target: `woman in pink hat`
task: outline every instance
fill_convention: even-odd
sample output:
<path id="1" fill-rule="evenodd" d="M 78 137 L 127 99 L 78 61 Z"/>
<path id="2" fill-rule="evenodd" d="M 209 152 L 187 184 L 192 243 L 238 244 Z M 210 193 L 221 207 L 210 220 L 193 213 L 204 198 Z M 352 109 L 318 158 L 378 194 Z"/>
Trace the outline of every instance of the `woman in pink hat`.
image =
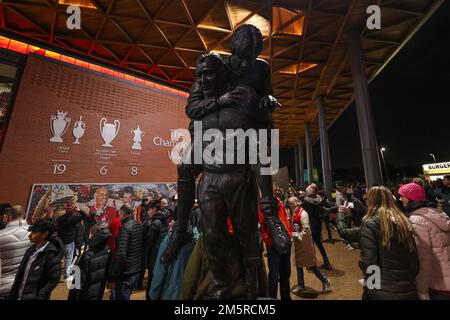
<path id="1" fill-rule="evenodd" d="M 420 271 L 416 279 L 416 285 L 420 299 L 427 300 L 450 300 L 450 218 L 440 210 L 436 208 L 434 204 L 426 200 L 426 194 L 423 188 L 419 185 L 415 183 L 410 183 L 402 186 L 399 190 L 400 199 L 403 205 L 410 216 L 409 219 L 413 225 L 420 264 Z"/>

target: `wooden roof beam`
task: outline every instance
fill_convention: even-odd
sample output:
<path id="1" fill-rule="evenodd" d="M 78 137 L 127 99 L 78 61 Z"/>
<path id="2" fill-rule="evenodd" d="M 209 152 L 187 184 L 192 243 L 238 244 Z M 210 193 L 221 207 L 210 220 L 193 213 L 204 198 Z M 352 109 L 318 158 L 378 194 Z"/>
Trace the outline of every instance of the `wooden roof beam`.
<path id="1" fill-rule="evenodd" d="M 111 0 L 106 11 L 107 12 L 104 12 L 97 0 L 91 0 L 92 3 L 96 6 L 99 11 L 103 13 L 103 17 L 99 27 L 91 44 L 89 48 L 87 54 L 91 54 L 100 35 L 103 29 L 109 14 L 115 2 L 115 0 Z"/>
<path id="2" fill-rule="evenodd" d="M 356 0 L 352 0 L 348 8 L 345 16 L 338 30 L 335 42 L 331 51 L 328 56 L 328 60 L 324 66 L 322 70 L 321 75 L 312 98 L 313 102 L 314 103 L 317 98 L 319 94 L 319 90 L 321 86 L 323 80 L 329 67 L 331 61 L 338 46 L 339 41 L 343 34 L 346 22 L 352 11 L 356 3 Z M 313 116 L 310 121 L 315 121 L 316 118 L 318 113 L 318 109 L 316 108 Z M 341 64 L 338 68 L 338 69 L 341 68 Z"/>
<path id="3" fill-rule="evenodd" d="M 400 42 L 396 41 L 387 40 L 379 38 L 374 38 L 366 36 L 361 40 L 366 41 L 371 41 L 384 43 L 394 45 L 400 45 Z M 368 35 L 370 35 L 369 33 Z"/>
<path id="4" fill-rule="evenodd" d="M 402 8 L 391 7 L 386 5 L 388 3 L 384 3 L 383 2 L 382 9 L 386 9 L 390 10 L 395 11 L 409 15 L 410 15 L 418 17 L 422 17 L 424 14 L 424 13 L 411 10 L 402 9 Z"/>

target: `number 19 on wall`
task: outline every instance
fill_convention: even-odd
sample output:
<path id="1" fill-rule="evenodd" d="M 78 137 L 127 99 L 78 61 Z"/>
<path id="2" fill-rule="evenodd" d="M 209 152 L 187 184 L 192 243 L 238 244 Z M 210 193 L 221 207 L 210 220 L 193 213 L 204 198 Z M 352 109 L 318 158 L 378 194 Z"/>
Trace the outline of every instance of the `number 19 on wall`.
<path id="1" fill-rule="evenodd" d="M 66 164 L 58 163 L 57 163 L 53 165 L 53 174 L 56 175 L 60 175 L 64 173 L 65 172 L 67 168 Z"/>

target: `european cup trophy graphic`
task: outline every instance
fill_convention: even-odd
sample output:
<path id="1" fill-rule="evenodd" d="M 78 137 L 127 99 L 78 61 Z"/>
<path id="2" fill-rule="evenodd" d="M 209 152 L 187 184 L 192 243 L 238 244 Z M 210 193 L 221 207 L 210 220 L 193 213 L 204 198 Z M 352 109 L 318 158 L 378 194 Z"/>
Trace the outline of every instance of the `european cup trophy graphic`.
<path id="1" fill-rule="evenodd" d="M 107 119 L 103 117 L 100 121 L 100 132 L 103 139 L 105 143 L 101 146 L 106 147 L 112 147 L 111 142 L 116 138 L 119 131 L 120 125 L 120 121 L 116 119 L 115 121 L 114 119 L 114 123 L 107 123 Z"/>
<path id="2" fill-rule="evenodd" d="M 68 129 L 71 119 L 67 116 L 67 112 L 61 111 L 58 110 L 56 115 L 51 115 L 50 118 L 50 126 L 51 132 L 53 135 L 51 139 L 50 137 L 50 142 L 58 143 L 62 143 L 63 141 L 62 137 Z"/>

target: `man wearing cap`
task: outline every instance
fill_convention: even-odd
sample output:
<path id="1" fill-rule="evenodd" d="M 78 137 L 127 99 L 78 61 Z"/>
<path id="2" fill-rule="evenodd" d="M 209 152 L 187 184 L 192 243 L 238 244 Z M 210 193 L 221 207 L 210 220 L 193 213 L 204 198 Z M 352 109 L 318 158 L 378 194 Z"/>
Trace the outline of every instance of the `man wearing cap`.
<path id="1" fill-rule="evenodd" d="M 55 225 L 51 219 L 43 219 L 38 221 L 29 228 L 30 233 L 29 238 L 34 245 L 29 248 L 25 253 L 16 274 L 8 300 L 49 300 L 51 293 L 58 283 L 61 275 L 61 261 L 63 249 L 63 244 L 56 235 L 55 230 Z"/>
<path id="2" fill-rule="evenodd" d="M 337 184 L 336 187 L 336 206 L 338 207 L 342 205 L 343 206 L 346 200 L 345 201 L 345 196 L 346 186 L 345 186 L 342 184 Z"/>

